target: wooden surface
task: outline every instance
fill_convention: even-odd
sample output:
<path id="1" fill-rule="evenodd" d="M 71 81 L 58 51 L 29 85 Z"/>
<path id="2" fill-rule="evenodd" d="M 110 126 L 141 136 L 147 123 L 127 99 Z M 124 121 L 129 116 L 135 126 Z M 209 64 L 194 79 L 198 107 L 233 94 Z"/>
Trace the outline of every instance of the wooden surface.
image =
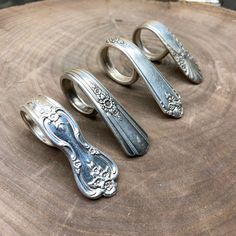
<path id="1" fill-rule="evenodd" d="M 119 236 L 156 235 L 236 235 L 236 53 L 236 13 L 219 8 L 175 3 L 170 4 L 151 1 L 90 1 L 44 1 L 23 6 L 0 10 L 0 69 L 1 73 L 0 120 L 1 133 L 0 140 L 0 235 L 90 235 L 115 235 Z M 166 58 L 162 65 L 157 65 L 174 87 L 182 96 L 185 111 L 184 118 L 177 120 L 168 118 L 161 113 L 153 98 L 141 79 L 131 87 L 123 87 L 109 80 L 102 71 L 97 58 L 98 51 L 107 37 L 119 35 L 130 39 L 132 31 L 138 24 L 151 19 L 159 20 L 168 26 L 192 53 L 197 58 L 205 79 L 201 85 L 192 85 L 178 70 L 170 57 Z M 116 196 L 93 201 L 84 198 L 78 190 L 74 181 L 68 161 L 62 152 L 44 145 L 33 136 L 23 123 L 19 115 L 19 106 L 36 94 L 45 94 L 55 99 L 65 106 L 79 122 L 84 135 L 93 144 L 111 156 L 120 167 L 119 190 Z M 104 122 L 99 118 L 95 120 L 89 119 L 79 114 L 68 104 L 59 88 L 59 77 L 64 71 L 78 66 L 87 69 L 103 82 L 148 133 L 151 144 L 149 152 L 145 156 L 135 159 L 126 157 Z"/>

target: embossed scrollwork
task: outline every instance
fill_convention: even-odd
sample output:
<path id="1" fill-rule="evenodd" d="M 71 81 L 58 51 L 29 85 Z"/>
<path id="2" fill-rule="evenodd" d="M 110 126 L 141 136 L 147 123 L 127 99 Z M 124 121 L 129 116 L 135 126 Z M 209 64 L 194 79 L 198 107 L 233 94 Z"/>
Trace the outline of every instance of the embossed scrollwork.
<path id="1" fill-rule="evenodd" d="M 116 179 L 118 175 L 118 169 L 115 163 L 110 158 L 87 142 L 84 138 L 77 124 L 67 111 L 59 104 L 55 101 L 45 96 L 40 96 L 35 99 L 33 99 L 25 105 L 21 107 L 21 113 L 22 117 L 26 123 L 40 140 L 52 146 L 54 146 L 62 150 L 66 155 L 71 165 L 74 176 L 78 187 L 84 195 L 90 198 L 97 198 L 103 196 L 109 197 L 115 194 L 117 188 Z M 100 185 L 96 185 L 99 181 Z M 98 174 L 95 173 L 99 170 Z"/>

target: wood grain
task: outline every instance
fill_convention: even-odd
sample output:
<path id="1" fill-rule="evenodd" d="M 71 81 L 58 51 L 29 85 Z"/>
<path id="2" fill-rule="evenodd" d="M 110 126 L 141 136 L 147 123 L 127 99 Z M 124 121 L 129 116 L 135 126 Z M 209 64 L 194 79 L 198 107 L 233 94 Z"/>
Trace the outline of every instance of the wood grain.
<path id="1" fill-rule="evenodd" d="M 236 13 L 219 8 L 177 3 L 165 3 L 150 1 L 93 0 L 89 1 L 64 0 L 53 0 L 0 10 L 0 69 L 1 73 L 0 122 L 0 235 L 90 235 L 129 235 L 236 235 L 236 230 L 236 58 Z M 120 86 L 107 78 L 102 71 L 97 58 L 98 52 L 107 37 L 119 35 L 130 39 L 133 29 L 142 22 L 152 19 L 158 20 L 167 25 L 197 59 L 206 81 L 199 85 L 192 85 L 178 69 L 169 56 L 158 67 L 182 96 L 185 110 L 184 118 L 178 120 L 170 119 L 163 115 L 142 80 L 129 87 Z M 34 137 L 24 125 L 19 115 L 19 106 L 37 94 L 44 94 L 53 98 L 66 107 L 78 121 L 86 138 L 93 144 L 111 156 L 117 163 L 120 171 L 119 190 L 116 196 L 93 201 L 84 198 L 78 190 L 75 183 L 66 157 L 59 151 L 43 144 Z M 151 144 L 150 150 L 145 156 L 135 159 L 127 158 L 105 124 L 99 117 L 94 120 L 86 118 L 78 113 L 68 104 L 59 88 L 59 78 L 62 73 L 75 67 L 81 67 L 88 70 L 104 83 L 146 131 L 149 135 Z"/>

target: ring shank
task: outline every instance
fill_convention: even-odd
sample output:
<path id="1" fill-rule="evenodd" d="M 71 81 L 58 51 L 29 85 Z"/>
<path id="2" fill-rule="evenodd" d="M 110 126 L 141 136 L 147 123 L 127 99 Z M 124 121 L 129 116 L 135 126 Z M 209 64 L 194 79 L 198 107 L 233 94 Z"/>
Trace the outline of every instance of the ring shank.
<path id="1" fill-rule="evenodd" d="M 54 147 L 56 146 L 51 142 L 51 141 L 49 137 L 45 134 L 44 130 L 41 126 L 42 121 L 40 119 L 33 110 L 30 106 L 31 102 L 29 102 L 20 107 L 20 114 L 24 122 L 38 139 L 47 145 Z M 44 97 L 40 96 L 38 96 L 38 99 L 40 99 L 44 100 Z"/>
<path id="2" fill-rule="evenodd" d="M 142 51 L 149 60 L 154 61 L 160 61 L 169 53 L 168 49 L 164 46 L 163 51 L 159 53 L 156 53 L 152 52 L 146 47 L 145 46 L 142 40 L 141 35 L 142 30 L 148 30 L 155 34 L 157 36 L 155 32 L 154 32 L 152 28 L 147 25 L 142 25 L 135 30 L 133 34 L 133 41 Z M 159 39 L 158 36 L 157 38 Z"/>
<path id="3" fill-rule="evenodd" d="M 91 117 L 92 117 L 96 116 L 97 112 L 95 108 L 87 103 L 79 96 L 79 93 L 78 88 L 81 92 L 83 90 L 75 83 L 65 74 L 61 79 L 61 87 L 63 92 L 73 107 L 86 116 Z"/>
<path id="4" fill-rule="evenodd" d="M 118 47 L 115 47 L 110 45 L 106 45 L 105 47 L 101 49 L 100 55 L 101 63 L 104 69 L 109 76 L 116 82 L 122 85 L 130 85 L 137 81 L 138 77 L 139 77 L 135 69 L 133 68 L 131 76 L 127 76 L 119 72 L 115 67 L 110 58 L 109 52 L 109 48 L 115 48 L 119 50 L 123 53 Z"/>

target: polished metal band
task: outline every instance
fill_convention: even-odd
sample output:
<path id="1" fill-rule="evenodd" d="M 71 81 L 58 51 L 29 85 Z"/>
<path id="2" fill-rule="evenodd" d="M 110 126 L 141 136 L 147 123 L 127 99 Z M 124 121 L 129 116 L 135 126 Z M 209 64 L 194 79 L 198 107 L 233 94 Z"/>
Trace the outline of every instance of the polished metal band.
<path id="1" fill-rule="evenodd" d="M 203 79 L 201 72 L 195 60 L 188 50 L 185 49 L 182 44 L 175 35 L 170 32 L 166 26 L 156 21 L 148 21 L 136 28 L 133 34 L 133 41 L 151 61 L 159 61 L 165 57 L 169 53 L 177 64 L 181 70 L 187 77 L 188 79 L 197 84 L 201 82 Z M 164 46 L 162 53 L 154 53 L 147 49 L 144 44 L 141 38 L 141 30 L 149 30 L 154 33 Z"/>
<path id="2" fill-rule="evenodd" d="M 121 38 L 112 38 L 107 40 L 105 46 L 101 50 L 100 57 L 102 66 L 108 75 L 115 81 L 120 84 L 126 85 L 131 84 L 135 82 L 139 76 L 144 79 L 150 90 L 153 96 L 163 112 L 171 117 L 178 118 L 182 117 L 183 113 L 183 109 L 179 94 L 174 90 L 164 77 L 154 65 L 148 59 L 135 44 L 125 39 Z M 129 77 L 122 74 L 117 70 L 113 64 L 110 59 L 109 52 L 109 48 L 113 48 L 117 49 L 127 56 L 127 57 L 131 62 L 134 68 L 132 76 Z"/>
<path id="3" fill-rule="evenodd" d="M 57 147 L 65 153 L 71 165 L 74 176 L 78 187 L 86 197 L 94 199 L 104 196 L 109 197 L 116 193 L 117 185 L 115 181 L 118 176 L 118 169 L 115 163 L 111 159 L 88 143 L 84 138 L 77 124 L 68 112 L 58 103 L 49 97 L 43 96 L 39 96 L 33 99 L 32 99 L 22 106 L 20 110 L 21 115 L 25 123 L 40 140 L 48 145 Z"/>
<path id="4" fill-rule="evenodd" d="M 77 69 L 65 73 L 61 78 L 61 88 L 68 100 L 78 111 L 87 116 L 94 116 L 98 112 L 104 120 L 115 136 L 125 151 L 129 156 L 138 156 L 142 155 L 146 153 L 149 145 L 148 137 L 144 130 L 139 126 L 123 107 L 112 95 L 93 75 L 88 72 L 84 70 Z M 87 97 L 94 106 L 89 105 L 80 97 L 79 90 L 83 92 Z"/>

